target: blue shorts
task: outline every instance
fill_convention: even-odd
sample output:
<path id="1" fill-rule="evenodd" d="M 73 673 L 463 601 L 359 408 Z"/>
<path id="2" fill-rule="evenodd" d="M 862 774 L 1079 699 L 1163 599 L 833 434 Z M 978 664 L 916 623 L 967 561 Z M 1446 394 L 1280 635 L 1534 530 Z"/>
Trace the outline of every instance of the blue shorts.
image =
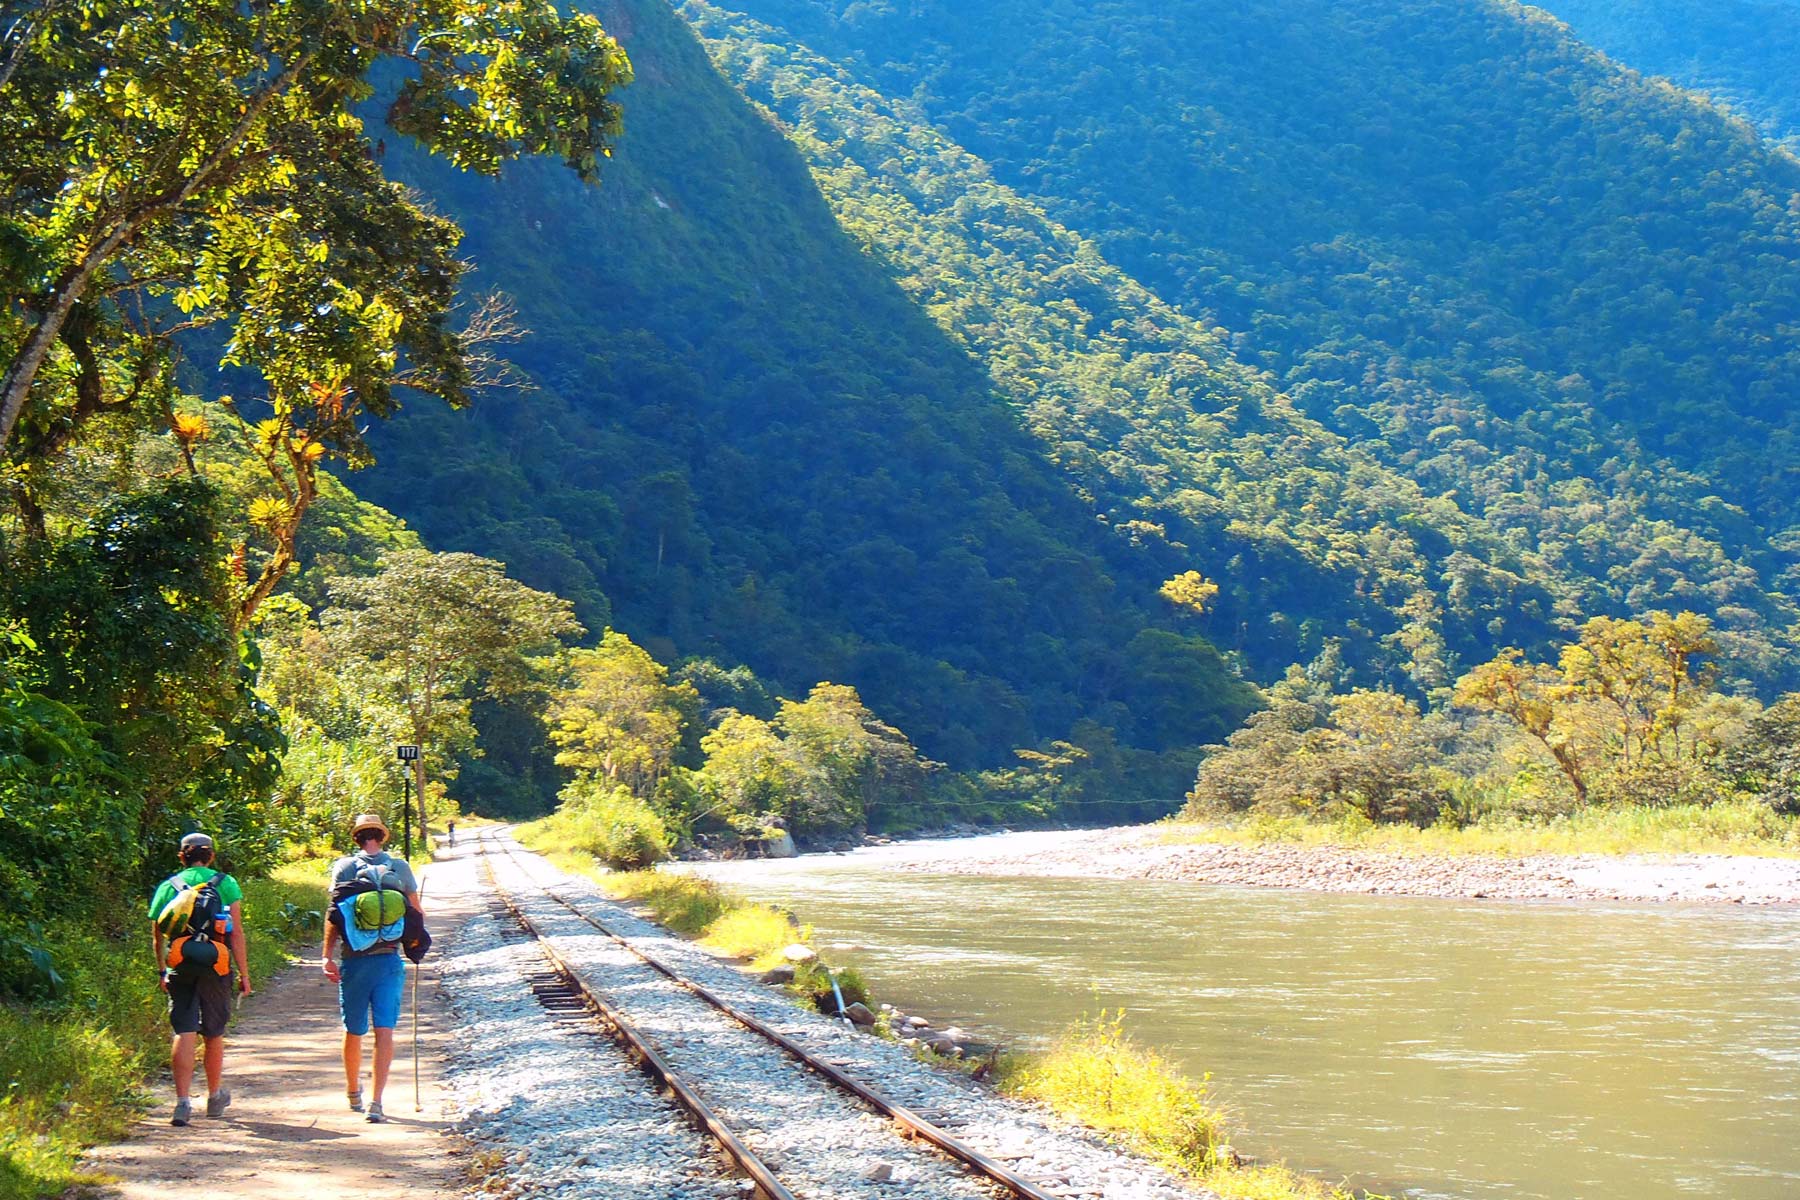
<path id="1" fill-rule="evenodd" d="M 396 952 L 345 958 L 340 965 L 339 1002 L 345 1032 L 356 1035 L 367 1034 L 371 1024 L 378 1029 L 394 1029 L 399 1021 L 405 973 L 405 965 L 400 954 Z"/>

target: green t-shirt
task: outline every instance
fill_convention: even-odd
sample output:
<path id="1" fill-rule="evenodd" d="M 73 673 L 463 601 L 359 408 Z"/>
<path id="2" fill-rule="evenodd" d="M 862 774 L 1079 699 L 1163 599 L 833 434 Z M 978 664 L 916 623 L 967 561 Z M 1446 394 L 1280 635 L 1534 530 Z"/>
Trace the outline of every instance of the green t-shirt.
<path id="1" fill-rule="evenodd" d="M 178 879 L 182 884 L 193 886 L 204 884 L 217 872 L 212 866 L 193 866 L 185 869 L 159 886 L 153 896 L 148 909 L 148 917 L 153 921 L 175 895 Z M 233 876 L 226 874 L 219 880 L 218 889 L 221 901 L 228 907 L 242 899 L 242 889 Z"/>

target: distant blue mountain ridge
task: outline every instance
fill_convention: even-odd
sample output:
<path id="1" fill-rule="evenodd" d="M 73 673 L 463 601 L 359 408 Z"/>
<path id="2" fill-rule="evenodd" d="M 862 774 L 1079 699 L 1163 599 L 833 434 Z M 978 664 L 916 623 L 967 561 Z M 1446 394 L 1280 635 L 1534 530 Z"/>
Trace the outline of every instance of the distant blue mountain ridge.
<path id="1" fill-rule="evenodd" d="M 1575 35 L 1623 65 L 1665 77 L 1681 86 L 1708 94 L 1755 123 L 1766 136 L 1800 152 L 1800 0 L 1556 0 L 1544 8 L 1570 26 Z"/>

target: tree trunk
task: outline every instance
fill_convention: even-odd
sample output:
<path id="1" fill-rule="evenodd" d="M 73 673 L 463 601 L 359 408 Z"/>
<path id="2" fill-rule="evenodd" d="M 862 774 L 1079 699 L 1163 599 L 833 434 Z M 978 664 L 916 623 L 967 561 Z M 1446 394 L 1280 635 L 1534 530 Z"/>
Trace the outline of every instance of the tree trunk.
<path id="1" fill-rule="evenodd" d="M 1559 767 L 1571 783 L 1577 795 L 1578 800 L 1584 807 L 1587 803 L 1587 787 L 1580 773 L 1578 764 L 1565 747 L 1552 746 L 1547 741 L 1546 743 Z"/>
<path id="2" fill-rule="evenodd" d="M 9 441 L 39 369 L 58 338 L 71 311 L 97 270 L 139 227 L 128 221 L 122 221 L 111 234 L 88 252 L 82 262 L 64 272 L 31 333 L 10 364 L 0 385 L 0 448 Z"/>
<path id="3" fill-rule="evenodd" d="M 35 19 L 29 17 L 21 19 L 14 31 L 15 41 L 0 62 L 0 89 L 7 85 L 29 51 L 31 41 L 40 23 L 53 16 L 60 0 L 46 0 Z"/>

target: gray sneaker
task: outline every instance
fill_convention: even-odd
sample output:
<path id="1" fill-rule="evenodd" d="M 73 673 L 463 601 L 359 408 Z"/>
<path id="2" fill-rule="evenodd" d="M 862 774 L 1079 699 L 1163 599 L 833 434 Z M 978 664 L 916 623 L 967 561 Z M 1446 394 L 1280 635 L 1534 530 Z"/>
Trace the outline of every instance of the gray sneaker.
<path id="1" fill-rule="evenodd" d="M 382 1104 L 378 1102 L 371 1102 L 368 1107 L 365 1119 L 368 1123 L 385 1123 L 386 1119 Z"/>
<path id="2" fill-rule="evenodd" d="M 228 1087 L 221 1087 L 219 1091 L 209 1096 L 206 1107 L 206 1117 L 215 1118 L 222 1116 L 226 1108 L 230 1105 L 232 1097 Z"/>
<path id="3" fill-rule="evenodd" d="M 363 1112 L 363 1107 L 362 1092 L 359 1090 L 347 1092 L 348 1107 L 351 1112 Z"/>
<path id="4" fill-rule="evenodd" d="M 183 1127 L 189 1125 L 192 1115 L 192 1108 L 190 1100 L 186 1098 L 179 1098 L 176 1102 L 170 1122 L 172 1126 Z"/>

